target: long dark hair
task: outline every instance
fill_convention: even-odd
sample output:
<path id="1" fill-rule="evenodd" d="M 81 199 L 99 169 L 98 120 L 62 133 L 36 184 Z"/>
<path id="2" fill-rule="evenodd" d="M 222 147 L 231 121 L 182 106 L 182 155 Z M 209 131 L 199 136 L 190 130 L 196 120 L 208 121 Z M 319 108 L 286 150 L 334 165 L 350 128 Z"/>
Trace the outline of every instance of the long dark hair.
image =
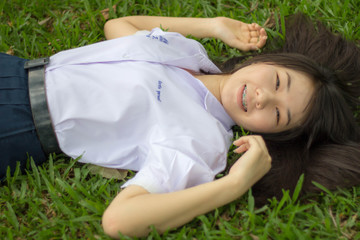
<path id="1" fill-rule="evenodd" d="M 286 39 L 282 48 L 253 57 L 242 64 L 239 68 L 259 62 L 279 65 L 309 74 L 315 82 L 316 90 L 309 105 L 306 118 L 301 126 L 284 132 L 272 134 L 262 134 L 273 160 L 270 172 L 261 179 L 253 188 L 253 193 L 259 205 L 264 203 L 269 196 L 281 197 L 283 189 L 293 190 L 301 174 L 304 174 L 303 193 L 320 191 L 311 181 L 315 181 L 329 189 L 335 189 L 339 187 L 347 187 L 360 184 L 360 130 L 359 126 L 360 84 L 360 51 L 356 44 L 346 40 L 339 35 L 335 35 L 319 22 L 313 22 L 303 14 L 297 14 L 286 18 Z M 236 64 L 238 60 L 230 60 L 232 65 Z"/>

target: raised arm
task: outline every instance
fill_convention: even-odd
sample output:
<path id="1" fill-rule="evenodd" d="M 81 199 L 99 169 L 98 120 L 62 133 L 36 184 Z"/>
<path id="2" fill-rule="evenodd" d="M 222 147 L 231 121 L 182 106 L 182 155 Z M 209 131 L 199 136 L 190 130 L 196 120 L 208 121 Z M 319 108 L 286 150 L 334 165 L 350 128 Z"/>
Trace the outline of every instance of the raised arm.
<path id="1" fill-rule="evenodd" d="M 145 16 L 130 16 L 109 20 L 104 27 L 105 35 L 107 39 L 111 39 L 131 35 L 140 30 L 150 30 L 156 27 L 160 27 L 169 31 L 177 32 L 185 36 L 190 35 L 198 38 L 213 37 L 221 40 L 230 46 L 237 48 L 243 51 L 255 50 L 264 46 L 267 38 L 266 31 L 256 23 L 248 24 L 239 21 L 224 17 L 208 18 L 185 18 L 167 17 Z"/>
<path id="2" fill-rule="evenodd" d="M 150 230 L 149 226 L 153 225 L 159 232 L 163 232 L 169 228 L 178 227 L 190 221 L 197 216 L 208 212 L 216 208 L 224 205 L 236 199 L 242 195 L 270 169 L 271 163 L 271 159 L 268 153 L 263 139 L 259 136 L 247 136 L 240 139 L 234 143 L 240 147 L 236 150 L 239 153 L 247 151 L 232 167 L 229 174 L 221 179 L 177 192 L 162 194 L 151 194 L 141 187 L 137 186 L 130 186 L 120 192 L 107 209 L 103 216 L 103 226 L 106 233 L 114 238 L 118 237 L 119 231 L 126 235 L 133 236 L 143 236 L 148 234 Z"/>

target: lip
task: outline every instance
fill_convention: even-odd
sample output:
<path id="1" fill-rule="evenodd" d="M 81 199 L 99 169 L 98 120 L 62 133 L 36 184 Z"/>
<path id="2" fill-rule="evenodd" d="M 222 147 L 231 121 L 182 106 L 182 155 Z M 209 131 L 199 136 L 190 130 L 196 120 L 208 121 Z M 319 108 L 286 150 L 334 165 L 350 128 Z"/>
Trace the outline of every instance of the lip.
<path id="1" fill-rule="evenodd" d="M 246 85 L 244 85 L 238 89 L 237 96 L 237 103 L 240 108 L 245 112 L 246 112 L 243 105 L 242 100 L 243 99 L 242 94 Z"/>

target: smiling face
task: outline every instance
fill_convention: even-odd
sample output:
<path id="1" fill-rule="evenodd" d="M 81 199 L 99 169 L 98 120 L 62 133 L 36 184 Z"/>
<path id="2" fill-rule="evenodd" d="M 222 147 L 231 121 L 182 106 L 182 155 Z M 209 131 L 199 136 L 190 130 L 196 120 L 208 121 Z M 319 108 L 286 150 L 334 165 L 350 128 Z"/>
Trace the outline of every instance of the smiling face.
<path id="1" fill-rule="evenodd" d="M 220 91 L 221 101 L 226 111 L 236 124 L 248 130 L 255 132 L 272 133 L 284 131 L 300 125 L 306 114 L 306 109 L 313 94 L 315 89 L 313 81 L 307 74 L 283 67 L 262 63 L 258 63 L 240 69 L 234 73 L 226 80 L 222 84 Z"/>

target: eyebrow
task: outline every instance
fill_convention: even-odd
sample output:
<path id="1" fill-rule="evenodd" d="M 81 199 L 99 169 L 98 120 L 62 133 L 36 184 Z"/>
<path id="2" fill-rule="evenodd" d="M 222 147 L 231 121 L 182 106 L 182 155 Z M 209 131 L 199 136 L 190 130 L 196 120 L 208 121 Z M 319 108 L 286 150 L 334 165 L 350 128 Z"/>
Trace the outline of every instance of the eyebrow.
<path id="1" fill-rule="evenodd" d="M 290 89 L 291 83 L 292 81 L 291 77 L 287 71 L 287 91 L 291 90 Z"/>
<path id="2" fill-rule="evenodd" d="M 289 92 L 291 84 L 292 79 L 291 78 L 291 77 L 288 72 L 286 72 L 287 74 L 287 92 Z M 291 114 L 290 109 L 287 109 L 287 114 L 288 120 L 286 124 L 287 127 L 290 123 L 291 121 Z"/>

